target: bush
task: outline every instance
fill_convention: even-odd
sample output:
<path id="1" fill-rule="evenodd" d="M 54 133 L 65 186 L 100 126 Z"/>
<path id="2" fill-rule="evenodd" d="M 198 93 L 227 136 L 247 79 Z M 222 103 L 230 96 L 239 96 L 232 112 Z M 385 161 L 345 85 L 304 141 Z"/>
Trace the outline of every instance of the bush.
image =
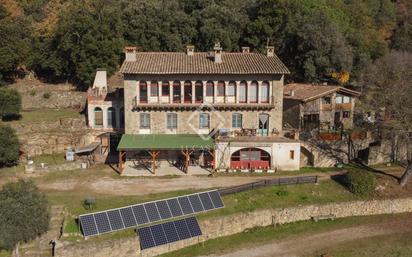
<path id="1" fill-rule="evenodd" d="M 30 95 L 33 96 L 37 95 L 36 94 L 36 91 L 34 89 L 30 91 Z"/>
<path id="2" fill-rule="evenodd" d="M 49 213 L 49 204 L 45 196 L 39 192 L 35 184 L 31 181 L 18 180 L 18 182 L 5 184 L 0 192 L 0 249 L 12 250 L 19 242 L 26 242 L 35 238 L 48 230 L 50 214 Z"/>
<path id="3" fill-rule="evenodd" d="M 362 170 L 352 170 L 348 172 L 347 172 L 345 176 L 345 183 L 349 190 L 353 193 L 357 195 L 367 195 L 374 191 L 377 181 L 376 183 L 376 178 L 374 174 L 370 172 Z"/>
<path id="4" fill-rule="evenodd" d="M 20 146 L 18 138 L 15 132 L 11 127 L 3 125 L 0 125 L 0 167 L 4 167 L 16 165 L 19 159 L 19 148 Z"/>
<path id="5" fill-rule="evenodd" d="M 289 195 L 289 192 L 285 190 L 281 190 L 276 193 L 278 197 L 279 196 L 284 197 Z"/>
<path id="6" fill-rule="evenodd" d="M 50 98 L 51 94 L 48 92 L 47 92 L 43 94 L 43 98 L 48 99 Z"/>
<path id="7" fill-rule="evenodd" d="M 21 96 L 19 92 L 13 89 L 5 88 L 0 88 L 0 118 L 2 118 L 8 116 L 15 116 L 19 114 L 21 110 Z"/>

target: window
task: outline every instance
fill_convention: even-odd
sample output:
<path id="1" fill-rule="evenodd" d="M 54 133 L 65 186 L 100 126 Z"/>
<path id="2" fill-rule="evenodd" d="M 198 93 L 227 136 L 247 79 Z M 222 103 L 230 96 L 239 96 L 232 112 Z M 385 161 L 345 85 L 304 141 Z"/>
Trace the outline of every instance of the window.
<path id="1" fill-rule="evenodd" d="M 250 86 L 250 102 L 253 103 L 257 103 L 257 97 L 258 97 L 257 93 L 258 87 L 258 83 L 255 81 L 253 81 Z"/>
<path id="2" fill-rule="evenodd" d="M 343 118 L 350 118 L 350 116 L 351 112 L 349 111 L 343 111 L 343 115 L 342 113 Z"/>
<path id="3" fill-rule="evenodd" d="M 180 103 L 181 101 L 181 88 L 180 81 L 174 81 L 173 84 L 173 103 Z"/>
<path id="4" fill-rule="evenodd" d="M 245 81 L 241 81 L 243 82 L 240 82 L 239 87 L 239 102 L 241 103 L 245 103 L 247 98 L 247 83 Z"/>
<path id="5" fill-rule="evenodd" d="M 234 81 L 230 81 L 228 84 L 226 92 L 227 97 L 228 96 L 235 96 L 236 94 L 236 83 Z"/>
<path id="6" fill-rule="evenodd" d="M 168 82 L 163 82 L 162 85 L 162 96 L 169 96 L 170 94 L 170 87 Z"/>
<path id="7" fill-rule="evenodd" d="M 260 96 L 261 102 L 266 103 L 270 102 L 269 101 L 269 83 L 267 81 L 263 81 L 265 82 L 262 82 L 262 84 L 260 88 Z"/>
<path id="8" fill-rule="evenodd" d="M 210 118 L 209 114 L 205 113 L 201 113 L 199 116 L 199 128 L 202 129 L 208 129 L 210 126 Z"/>
<path id="9" fill-rule="evenodd" d="M 343 96 L 343 103 L 350 103 L 351 101 L 351 97 L 347 96 Z"/>
<path id="10" fill-rule="evenodd" d="M 148 92 L 147 85 L 145 81 L 140 81 L 139 86 L 140 102 L 145 103 L 147 103 L 148 99 Z"/>
<path id="11" fill-rule="evenodd" d="M 295 158 L 295 152 L 296 151 L 292 150 L 289 152 L 289 156 L 291 160 L 294 160 Z"/>
<path id="12" fill-rule="evenodd" d="M 242 128 L 242 114 L 234 113 L 236 114 L 232 114 L 232 127 L 235 128 Z"/>
<path id="13" fill-rule="evenodd" d="M 96 107 L 94 110 L 94 118 L 95 124 L 93 125 L 98 126 L 103 126 L 103 113 L 101 108 L 100 107 Z"/>
<path id="14" fill-rule="evenodd" d="M 167 129 L 177 129 L 177 114 L 175 113 L 168 113 L 167 116 Z"/>
<path id="15" fill-rule="evenodd" d="M 108 126 L 109 127 L 115 128 L 116 126 L 116 113 L 114 108 L 113 107 L 109 107 L 111 108 L 108 108 L 107 114 Z"/>
<path id="16" fill-rule="evenodd" d="M 217 85 L 217 96 L 224 96 L 225 94 L 225 82 L 223 81 L 219 81 Z"/>
<path id="17" fill-rule="evenodd" d="M 156 81 L 152 81 L 150 85 L 150 95 L 153 96 L 158 96 L 159 92 L 158 86 L 158 82 Z"/>
<path id="18" fill-rule="evenodd" d="M 336 94 L 336 104 L 342 104 L 343 102 L 343 96 L 340 94 Z"/>
<path id="19" fill-rule="evenodd" d="M 322 98 L 322 103 L 325 104 L 331 104 L 331 97 L 330 96 L 326 96 Z"/>
<path id="20" fill-rule="evenodd" d="M 140 129 L 150 129 L 150 114 L 148 113 L 140 113 Z"/>
<path id="21" fill-rule="evenodd" d="M 212 81 L 208 81 L 206 84 L 206 96 L 212 96 L 213 98 L 214 94 L 214 83 Z"/>

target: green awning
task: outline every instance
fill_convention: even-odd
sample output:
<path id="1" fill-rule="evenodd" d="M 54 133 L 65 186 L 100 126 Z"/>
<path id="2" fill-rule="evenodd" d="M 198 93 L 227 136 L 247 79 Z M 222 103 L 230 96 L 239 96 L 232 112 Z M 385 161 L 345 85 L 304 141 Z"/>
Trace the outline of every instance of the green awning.
<path id="1" fill-rule="evenodd" d="M 170 150 L 193 149 L 210 149 L 214 147 L 214 140 L 206 135 L 202 136 L 195 134 L 148 134 L 146 135 L 124 134 L 121 139 L 118 145 L 117 149 L 120 150 Z"/>

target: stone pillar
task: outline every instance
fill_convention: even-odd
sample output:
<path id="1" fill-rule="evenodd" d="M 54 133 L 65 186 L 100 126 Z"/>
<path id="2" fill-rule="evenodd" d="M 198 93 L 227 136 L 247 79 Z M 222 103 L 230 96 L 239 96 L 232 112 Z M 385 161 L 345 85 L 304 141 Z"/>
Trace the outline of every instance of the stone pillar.
<path id="1" fill-rule="evenodd" d="M 169 81 L 169 104 L 173 103 L 173 81 Z"/>
<path id="2" fill-rule="evenodd" d="M 246 101 L 249 105 L 250 101 L 250 87 L 251 81 L 246 81 L 246 93 L 247 93 L 246 97 Z"/>
<path id="3" fill-rule="evenodd" d="M 181 103 L 184 103 L 184 81 L 182 84 L 182 81 L 179 81 L 181 89 Z"/>
<path id="4" fill-rule="evenodd" d="M 207 81 L 202 81 L 203 95 L 203 103 L 207 102 L 206 101 L 206 85 Z"/>
<path id="5" fill-rule="evenodd" d="M 261 94 L 260 90 L 261 90 L 262 81 L 258 81 L 257 90 L 257 101 L 259 105 L 261 102 Z"/>
<path id="6" fill-rule="evenodd" d="M 150 103 L 151 101 L 151 87 L 150 83 L 151 83 L 150 81 L 146 81 L 147 89 L 147 103 Z"/>
<path id="7" fill-rule="evenodd" d="M 216 103 L 217 95 L 217 87 L 218 81 L 213 81 L 214 85 L 213 88 L 214 86 L 213 93 L 213 103 Z"/>
<path id="8" fill-rule="evenodd" d="M 136 95 L 135 93 L 136 99 L 135 97 L 136 104 L 139 104 L 140 102 L 140 87 L 139 82 L 135 82 L 135 85 L 134 83 L 133 88 L 135 89 Z M 125 89 L 125 96 L 126 94 L 126 87 Z"/>
<path id="9" fill-rule="evenodd" d="M 108 128 L 108 108 L 106 107 L 102 107 L 103 117 L 103 128 L 106 129 Z"/>
<path id="10" fill-rule="evenodd" d="M 273 97 L 275 93 L 272 88 L 273 88 L 273 84 L 272 86 L 273 82 L 271 81 L 269 81 L 269 89 L 268 96 L 268 100 L 270 104 L 274 104 L 273 101 Z"/>
<path id="11" fill-rule="evenodd" d="M 195 81 L 191 81 L 192 93 L 192 104 L 194 104 L 196 99 L 195 96 L 195 86 L 196 82 Z"/>
<path id="12" fill-rule="evenodd" d="M 239 98 L 239 81 L 235 81 L 235 101 L 237 104 L 240 103 Z"/>

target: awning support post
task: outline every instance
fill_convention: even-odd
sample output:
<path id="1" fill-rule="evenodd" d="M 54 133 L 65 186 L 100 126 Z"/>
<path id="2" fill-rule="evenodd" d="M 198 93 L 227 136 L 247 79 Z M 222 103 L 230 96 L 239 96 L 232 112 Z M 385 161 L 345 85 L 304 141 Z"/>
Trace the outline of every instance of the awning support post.
<path id="1" fill-rule="evenodd" d="M 189 171 L 189 167 L 190 155 L 194 152 L 192 151 L 186 150 L 182 150 L 182 153 L 185 157 L 185 166 L 186 170 L 185 171 L 187 175 Z"/>
<path id="2" fill-rule="evenodd" d="M 212 172 L 215 171 L 216 165 L 216 161 L 215 150 L 211 149 L 208 149 L 209 154 L 212 156 Z"/>
<path id="3" fill-rule="evenodd" d="M 119 160 L 119 166 L 118 164 L 120 174 L 122 174 L 123 169 L 122 165 L 123 163 L 123 159 L 126 153 L 127 152 L 121 151 L 119 151 L 119 158 L 118 162 Z"/>
<path id="4" fill-rule="evenodd" d="M 160 153 L 160 151 L 148 151 L 149 154 L 152 158 L 152 168 L 153 174 L 156 174 L 156 159 L 157 157 Z"/>

